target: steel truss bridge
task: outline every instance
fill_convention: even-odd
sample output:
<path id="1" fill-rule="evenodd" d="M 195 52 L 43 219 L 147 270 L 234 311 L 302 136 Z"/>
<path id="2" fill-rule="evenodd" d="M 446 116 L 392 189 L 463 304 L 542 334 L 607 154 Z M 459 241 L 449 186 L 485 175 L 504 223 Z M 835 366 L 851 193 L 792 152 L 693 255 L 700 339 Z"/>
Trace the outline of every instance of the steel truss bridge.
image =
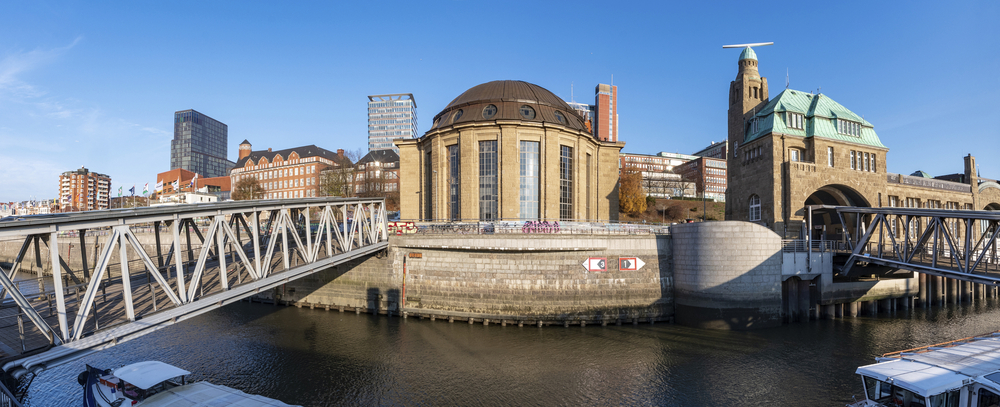
<path id="1" fill-rule="evenodd" d="M 16 378 L 67 362 L 154 331 L 315 272 L 387 248 L 386 212 L 383 199 L 308 198 L 199 204 L 33 216 L 0 223 L 0 241 L 20 242 L 20 249 L 8 268 L 0 265 L 0 345 L 4 358 L 3 370 Z M 31 276 L 25 267 L 37 270 Z"/>
<path id="2" fill-rule="evenodd" d="M 858 263 L 867 263 L 914 271 L 930 275 L 994 286 L 1000 285 L 1000 257 L 998 253 L 998 241 L 1000 225 L 1000 212 L 883 207 L 879 208 L 855 207 L 835 207 L 845 231 L 849 257 L 841 273 L 847 275 L 859 269 Z"/>

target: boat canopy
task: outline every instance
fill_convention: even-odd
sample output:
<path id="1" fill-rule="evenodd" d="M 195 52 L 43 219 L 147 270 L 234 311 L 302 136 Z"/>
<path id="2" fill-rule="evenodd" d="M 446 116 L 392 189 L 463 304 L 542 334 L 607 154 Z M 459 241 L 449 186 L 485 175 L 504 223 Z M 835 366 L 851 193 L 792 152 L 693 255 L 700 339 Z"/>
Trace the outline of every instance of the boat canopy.
<path id="1" fill-rule="evenodd" d="M 930 396 L 963 386 L 965 380 L 986 376 L 993 377 L 993 372 L 1000 371 L 1000 336 L 995 335 L 945 347 L 930 347 L 925 351 L 910 353 L 900 353 L 898 357 L 880 358 L 880 363 L 859 367 L 855 373 L 898 385 L 925 396 Z"/>
<path id="2" fill-rule="evenodd" d="M 169 379 L 176 377 L 190 374 L 190 372 L 162 362 L 156 361 L 144 361 L 124 366 L 114 370 L 113 375 L 141 389 L 145 390 L 157 384 Z"/>
<path id="3" fill-rule="evenodd" d="M 180 405 L 192 407 L 207 407 L 224 406 L 247 407 L 293 407 L 290 405 L 264 396 L 248 394 L 228 387 L 207 382 L 196 382 L 183 386 L 171 388 L 150 397 L 143 402 L 143 406 L 171 406 Z"/>
<path id="4" fill-rule="evenodd" d="M 889 382 L 926 397 L 961 387 L 966 376 L 937 367 L 904 360 L 893 360 L 876 364 L 859 367 L 855 373 L 865 376 L 871 377 L 884 382 Z"/>

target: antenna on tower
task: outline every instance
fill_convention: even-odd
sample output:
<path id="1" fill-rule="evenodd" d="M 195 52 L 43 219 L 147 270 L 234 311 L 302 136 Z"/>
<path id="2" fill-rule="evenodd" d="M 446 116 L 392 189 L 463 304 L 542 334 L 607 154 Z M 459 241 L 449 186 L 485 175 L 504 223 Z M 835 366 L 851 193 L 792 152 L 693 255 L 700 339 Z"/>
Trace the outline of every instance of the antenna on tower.
<path id="1" fill-rule="evenodd" d="M 747 47 L 764 46 L 772 45 L 775 43 L 771 42 L 768 42 L 764 43 L 752 43 L 744 44 L 724 45 L 721 47 L 725 48 L 743 48 Z"/>
<path id="2" fill-rule="evenodd" d="M 571 82 L 571 102 L 574 102 L 575 104 L 574 91 L 573 86 L 573 82 Z"/>
<path id="3" fill-rule="evenodd" d="M 786 69 L 786 89 L 790 88 L 789 87 L 789 72 L 787 67 Z"/>

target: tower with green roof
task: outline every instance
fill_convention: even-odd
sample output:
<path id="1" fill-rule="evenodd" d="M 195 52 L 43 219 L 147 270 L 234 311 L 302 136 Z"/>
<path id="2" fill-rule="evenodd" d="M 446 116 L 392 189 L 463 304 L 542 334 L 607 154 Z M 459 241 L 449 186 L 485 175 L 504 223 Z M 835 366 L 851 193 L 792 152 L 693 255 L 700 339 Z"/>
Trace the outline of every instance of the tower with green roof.
<path id="1" fill-rule="evenodd" d="M 878 206 L 886 187 L 885 158 L 888 149 L 880 140 L 870 122 L 825 95 L 785 89 L 773 98 L 769 97 L 767 79 L 759 76 L 757 55 L 751 47 L 745 47 L 740 55 L 737 78 L 730 85 L 728 135 L 732 153 L 728 159 L 727 219 L 749 221 L 761 224 L 786 237 L 800 237 L 804 230 L 807 205 Z"/>
<path id="2" fill-rule="evenodd" d="M 745 125 L 755 113 L 768 102 L 768 86 L 767 79 L 760 76 L 757 65 L 758 61 L 753 48 L 746 46 L 740 55 L 738 63 L 738 72 L 735 80 L 731 82 L 729 94 L 728 127 L 728 136 L 730 156 L 728 161 L 732 162 L 744 140 L 744 131 Z M 728 172 L 728 190 L 741 188 L 733 183 L 733 179 L 743 179 L 741 166 L 729 165 Z M 727 219 L 740 219 L 731 217 L 735 212 L 734 202 L 729 197 L 727 191 L 726 209 Z"/>

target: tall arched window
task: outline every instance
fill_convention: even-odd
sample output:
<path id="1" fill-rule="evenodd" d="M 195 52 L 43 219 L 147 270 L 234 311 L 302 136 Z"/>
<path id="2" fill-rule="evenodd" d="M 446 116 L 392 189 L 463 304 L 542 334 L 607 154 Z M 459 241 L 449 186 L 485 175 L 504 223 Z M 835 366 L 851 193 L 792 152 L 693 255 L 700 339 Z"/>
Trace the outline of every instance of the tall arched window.
<path id="1" fill-rule="evenodd" d="M 752 195 L 749 200 L 749 221 L 753 222 L 761 220 L 761 205 L 759 196 L 755 195 Z"/>

